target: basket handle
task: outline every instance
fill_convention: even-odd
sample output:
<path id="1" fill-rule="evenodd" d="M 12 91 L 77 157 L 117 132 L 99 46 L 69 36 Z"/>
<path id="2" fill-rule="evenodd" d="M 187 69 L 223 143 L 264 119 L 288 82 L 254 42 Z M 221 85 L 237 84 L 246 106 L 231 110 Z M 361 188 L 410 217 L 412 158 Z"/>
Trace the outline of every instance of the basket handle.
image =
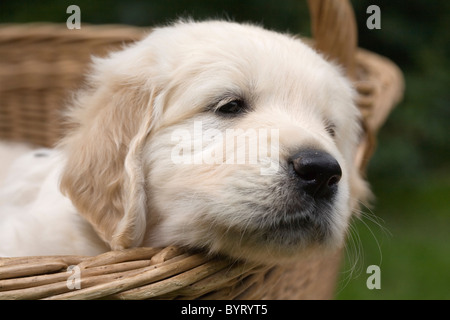
<path id="1" fill-rule="evenodd" d="M 349 77 L 354 79 L 355 69 L 355 56 L 357 45 L 357 33 L 356 20 L 352 6 L 348 0 L 308 0 L 308 4 L 311 18 L 311 23 L 312 33 L 315 40 L 315 47 L 329 58 L 336 61 L 344 67 Z"/>

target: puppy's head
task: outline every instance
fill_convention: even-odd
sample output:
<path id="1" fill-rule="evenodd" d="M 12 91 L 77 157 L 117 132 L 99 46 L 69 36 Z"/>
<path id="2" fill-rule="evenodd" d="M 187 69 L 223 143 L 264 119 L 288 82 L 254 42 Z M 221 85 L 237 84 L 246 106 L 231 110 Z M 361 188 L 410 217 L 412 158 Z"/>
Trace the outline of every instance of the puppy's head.
<path id="1" fill-rule="evenodd" d="M 339 70 L 297 39 L 253 26 L 222 22 L 186 22 L 155 30 L 145 39 L 120 52 L 114 53 L 105 59 L 96 59 L 89 88 L 80 93 L 70 114 L 77 126 L 61 144 L 68 160 L 61 181 L 62 189 L 105 241 L 114 249 L 140 245 L 163 246 L 172 244 L 206 249 L 210 251 L 253 260 L 278 260 L 317 251 L 337 248 L 342 245 L 350 216 L 367 189 L 354 164 L 360 132 L 358 111 L 353 102 L 353 91 Z"/>

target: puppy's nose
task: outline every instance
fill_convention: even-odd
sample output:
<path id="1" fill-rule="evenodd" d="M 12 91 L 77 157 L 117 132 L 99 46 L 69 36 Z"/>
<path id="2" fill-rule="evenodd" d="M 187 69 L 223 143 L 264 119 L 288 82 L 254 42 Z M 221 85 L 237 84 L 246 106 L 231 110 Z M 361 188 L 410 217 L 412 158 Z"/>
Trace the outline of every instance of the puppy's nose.
<path id="1" fill-rule="evenodd" d="M 336 192 L 338 183 L 342 176 L 341 168 L 336 159 L 329 154 L 321 150 L 307 149 L 301 151 L 293 156 L 290 161 L 300 186 L 305 192 L 316 199 L 328 199 Z"/>

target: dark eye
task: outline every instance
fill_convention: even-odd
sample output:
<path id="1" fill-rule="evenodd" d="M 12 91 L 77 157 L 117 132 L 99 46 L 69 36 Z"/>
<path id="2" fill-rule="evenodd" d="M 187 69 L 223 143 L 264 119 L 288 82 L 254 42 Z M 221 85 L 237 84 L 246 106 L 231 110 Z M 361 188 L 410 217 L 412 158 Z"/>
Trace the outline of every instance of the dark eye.
<path id="1" fill-rule="evenodd" d="M 335 137 L 336 135 L 336 127 L 334 123 L 328 123 L 325 129 L 326 129 L 326 130 L 331 137 Z"/>
<path id="2" fill-rule="evenodd" d="M 228 102 L 221 106 L 216 110 L 217 113 L 228 116 L 231 116 L 239 114 L 243 112 L 245 108 L 245 104 L 244 101 L 240 100 L 233 100 L 229 102 Z"/>

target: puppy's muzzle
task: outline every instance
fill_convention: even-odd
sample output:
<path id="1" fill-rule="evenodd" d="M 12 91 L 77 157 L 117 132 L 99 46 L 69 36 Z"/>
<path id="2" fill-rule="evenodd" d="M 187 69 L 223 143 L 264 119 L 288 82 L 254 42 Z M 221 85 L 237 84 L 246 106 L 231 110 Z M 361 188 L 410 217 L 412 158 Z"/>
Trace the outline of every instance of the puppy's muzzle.
<path id="1" fill-rule="evenodd" d="M 307 149 L 299 152 L 290 159 L 290 165 L 292 174 L 296 177 L 298 186 L 308 195 L 312 197 L 316 200 L 329 200 L 336 193 L 342 174 L 341 168 L 336 159 L 329 154 L 321 150 Z"/>

